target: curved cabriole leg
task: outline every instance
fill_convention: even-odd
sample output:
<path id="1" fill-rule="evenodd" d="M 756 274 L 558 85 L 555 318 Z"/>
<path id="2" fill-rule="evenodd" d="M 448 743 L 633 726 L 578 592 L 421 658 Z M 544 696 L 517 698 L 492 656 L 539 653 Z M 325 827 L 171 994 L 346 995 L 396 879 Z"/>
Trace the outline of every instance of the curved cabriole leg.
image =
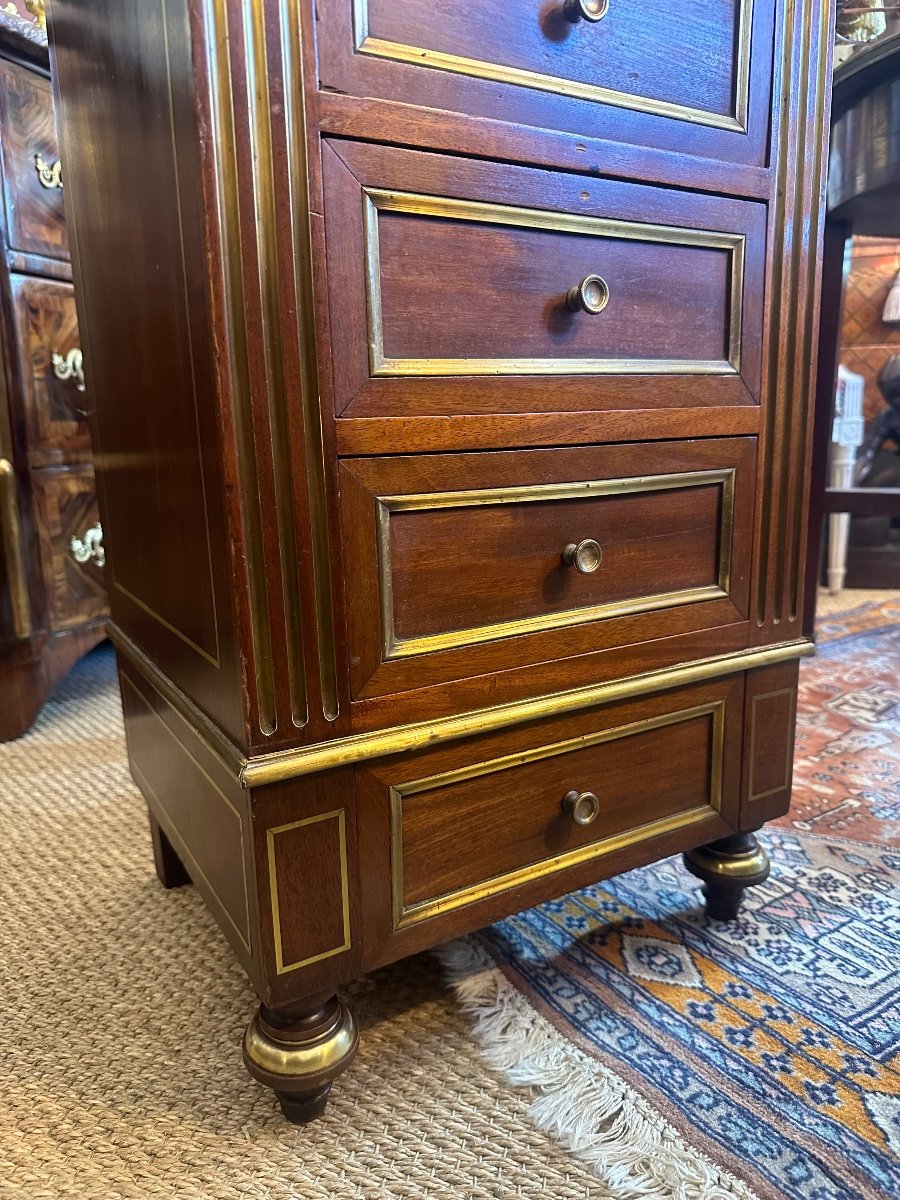
<path id="1" fill-rule="evenodd" d="M 273 1010 L 262 1005 L 248 1027 L 243 1044 L 243 1058 L 248 1071 L 258 1081 L 274 1090 L 287 1119 L 296 1124 L 308 1123 L 324 1113 L 332 1081 L 349 1066 L 358 1051 L 358 1030 L 355 1020 L 346 1005 L 335 995 L 324 994 L 287 1009 Z"/>
<path id="2" fill-rule="evenodd" d="M 683 863 L 689 871 L 703 881 L 703 891 L 706 901 L 706 913 L 713 920 L 731 921 L 737 918 L 744 891 L 749 887 L 762 883 L 769 876 L 770 866 L 768 857 L 752 833 L 747 832 L 734 834 L 683 854 Z"/>

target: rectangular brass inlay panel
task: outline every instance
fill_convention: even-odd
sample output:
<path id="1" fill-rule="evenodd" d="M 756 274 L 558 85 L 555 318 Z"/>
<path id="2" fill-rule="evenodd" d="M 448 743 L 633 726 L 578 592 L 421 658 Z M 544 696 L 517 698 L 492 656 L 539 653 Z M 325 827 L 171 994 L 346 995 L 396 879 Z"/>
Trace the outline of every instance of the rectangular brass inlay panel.
<path id="1" fill-rule="evenodd" d="M 738 18 L 735 55 L 734 110 L 733 114 L 721 114 L 668 101 L 652 99 L 583 82 L 490 62 L 409 45 L 369 36 L 368 0 L 353 0 L 355 51 L 376 57 L 498 82 L 528 87 L 566 97 L 609 104 L 636 111 L 742 133 L 747 131 L 749 104 L 750 54 L 753 0 L 741 0 Z"/>
<path id="2" fill-rule="evenodd" d="M 369 336 L 370 374 L 375 377 L 637 374 L 731 375 L 740 373 L 745 236 L 737 234 L 636 222 L 372 188 L 363 188 L 363 208 Z M 591 236 L 726 250 L 731 258 L 727 358 L 707 360 L 645 358 L 557 358 L 551 357 L 435 359 L 387 358 L 384 352 L 378 212 L 400 212 L 430 217 L 507 225 Z"/>
<path id="3" fill-rule="evenodd" d="M 793 731 L 796 720 L 796 689 L 790 687 L 752 697 L 750 725 L 750 777 L 748 791 L 750 801 L 757 801 L 785 790 L 790 784 L 794 745 Z M 754 791 L 754 777 L 756 756 L 757 706 L 760 701 L 773 699 L 787 694 L 791 698 L 789 706 L 789 727 L 783 776 L 783 783 L 759 793 Z"/>
<path id="4" fill-rule="evenodd" d="M 248 953 L 252 953 L 250 937 L 249 898 L 247 885 L 243 819 L 239 811 L 186 745 L 174 732 L 127 675 L 120 672 L 119 677 L 123 691 L 127 689 L 141 704 L 154 721 L 192 762 L 211 788 L 238 822 L 244 906 L 244 928 L 240 926 L 212 883 L 178 833 L 177 825 L 171 816 L 165 800 L 150 783 L 145 774 L 134 761 L 130 761 L 130 768 L 139 779 L 139 785 L 144 794 L 152 797 L 159 809 L 167 816 L 176 832 L 178 855 L 184 858 L 192 878 L 199 877 L 217 903 Z M 199 731 L 187 725 L 196 736 L 201 736 Z"/>
<path id="5" fill-rule="evenodd" d="M 348 867 L 347 860 L 345 812 L 343 808 L 266 829 L 270 895 L 277 974 L 283 974 L 304 967 L 349 950 L 351 946 Z M 343 940 L 341 944 L 305 959 L 289 963 L 284 963 L 277 883 L 277 872 L 275 856 L 275 835 L 327 820 L 337 820 L 340 852 L 343 929 Z"/>
<path id="6" fill-rule="evenodd" d="M 626 615 L 727 597 L 730 592 L 735 469 L 723 469 L 598 481 L 538 485 L 376 498 L 382 637 L 382 653 L 384 661 L 585 623 L 598 619 Z M 544 614 L 498 623 L 404 639 L 397 638 L 394 627 L 392 571 L 390 539 L 390 517 L 393 512 L 434 510 L 453 507 L 536 502 L 706 486 L 718 484 L 722 487 L 717 584 Z"/>
<path id="7" fill-rule="evenodd" d="M 395 931 L 533 881 L 569 867 L 581 864 L 644 840 L 696 823 L 721 810 L 723 765 L 724 759 L 725 701 L 719 701 L 605 730 L 391 787 L 390 795 L 392 919 Z M 405 797 L 459 782 L 704 716 L 713 716 L 713 740 L 709 779 L 710 803 L 598 840 L 561 855 L 546 859 L 446 894 L 410 905 L 403 904 L 403 801 Z"/>

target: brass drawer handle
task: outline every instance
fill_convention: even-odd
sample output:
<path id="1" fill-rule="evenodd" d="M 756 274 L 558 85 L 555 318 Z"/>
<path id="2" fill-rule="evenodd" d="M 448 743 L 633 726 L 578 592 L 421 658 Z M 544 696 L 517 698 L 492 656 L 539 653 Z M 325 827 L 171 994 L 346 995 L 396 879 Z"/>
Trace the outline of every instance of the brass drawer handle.
<path id="1" fill-rule="evenodd" d="M 82 565 L 92 561 L 99 569 L 105 565 L 105 551 L 103 543 L 103 533 L 101 525 L 97 523 L 86 530 L 82 538 L 74 536 L 70 539 L 70 551 L 77 562 Z"/>
<path id="2" fill-rule="evenodd" d="M 561 805 L 564 812 L 572 817 L 576 824 L 580 826 L 586 826 L 592 823 L 600 813 L 600 803 L 598 798 L 593 792 L 584 792 L 580 793 L 576 790 L 571 790 L 564 795 Z"/>
<path id="3" fill-rule="evenodd" d="M 16 478 L 13 465 L 7 458 L 0 458 L 0 532 L 2 536 L 2 551 L 5 557 L 7 581 L 9 591 L 14 635 L 21 640 L 31 635 L 31 621 L 26 570 L 22 549 L 22 534 L 19 519 Z"/>
<path id="4" fill-rule="evenodd" d="M 564 7 L 565 18 L 574 23 L 582 19 L 590 23 L 596 23 L 606 16 L 609 8 L 609 0 L 565 0 Z"/>
<path id="5" fill-rule="evenodd" d="M 57 188 L 63 189 L 61 160 L 57 159 L 54 163 L 49 163 L 39 154 L 34 155 L 34 164 L 41 186 L 49 190 Z"/>
<path id="6" fill-rule="evenodd" d="M 582 311 L 589 314 L 594 315 L 601 313 L 606 307 L 610 298 L 610 290 L 605 280 L 600 275 L 588 275 L 577 285 L 569 289 L 566 298 L 567 307 L 574 312 Z"/>
<path id="7" fill-rule="evenodd" d="M 81 392 L 85 392 L 85 381 L 83 365 L 83 355 L 81 350 L 76 347 L 71 349 L 64 356 L 54 351 L 51 356 L 53 372 L 56 378 L 63 382 L 74 380 L 77 390 Z"/>
<path id="8" fill-rule="evenodd" d="M 577 571 L 582 574 L 591 574 L 597 571 L 602 562 L 602 549 L 598 542 L 592 539 L 585 539 L 578 543 L 568 543 L 562 551 L 562 562 L 569 567 L 574 565 Z"/>

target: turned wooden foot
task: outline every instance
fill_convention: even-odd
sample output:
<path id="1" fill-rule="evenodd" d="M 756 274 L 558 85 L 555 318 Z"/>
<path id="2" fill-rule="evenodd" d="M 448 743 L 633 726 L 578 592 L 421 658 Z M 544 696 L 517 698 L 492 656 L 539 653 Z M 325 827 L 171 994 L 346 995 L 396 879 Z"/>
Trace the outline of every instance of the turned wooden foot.
<path id="1" fill-rule="evenodd" d="M 251 1076 L 274 1090 L 286 1118 L 293 1123 L 302 1124 L 314 1120 L 324 1113 L 332 1081 L 350 1065 L 358 1050 L 358 1029 L 352 1014 L 337 996 L 326 994 L 310 998 L 294 1008 L 275 1011 L 262 1005 L 248 1027 L 243 1044 L 244 1063 Z"/>
<path id="2" fill-rule="evenodd" d="M 768 857 L 752 833 L 737 833 L 683 854 L 683 863 L 689 871 L 703 881 L 703 893 L 705 897 L 707 915 L 714 920 L 731 921 L 737 918 L 743 894 L 747 888 L 763 882 L 769 875 L 770 866 Z"/>
<path id="3" fill-rule="evenodd" d="M 168 889 L 192 883 L 188 873 L 165 833 L 152 813 L 148 813 L 156 872 L 161 883 Z"/>

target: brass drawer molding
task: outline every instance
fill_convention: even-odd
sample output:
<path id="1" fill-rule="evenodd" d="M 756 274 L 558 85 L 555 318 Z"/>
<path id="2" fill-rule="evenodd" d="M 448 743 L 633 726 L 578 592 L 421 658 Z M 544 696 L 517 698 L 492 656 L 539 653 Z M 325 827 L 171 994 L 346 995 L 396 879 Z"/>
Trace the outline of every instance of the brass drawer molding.
<path id="1" fill-rule="evenodd" d="M 363 188 L 363 201 L 370 372 L 373 377 L 638 374 L 667 375 L 736 375 L 741 370 L 742 308 L 746 237 L 741 234 L 599 217 L 374 188 Z M 726 251 L 730 259 L 730 283 L 728 291 L 727 345 L 723 359 L 697 360 L 688 359 L 575 357 L 457 358 L 392 358 L 385 355 L 381 284 L 381 256 L 379 242 L 379 213 L 386 212 L 592 236 Z M 565 301 L 588 313 L 600 313 L 609 301 L 610 287 L 600 275 L 589 275 L 566 294 Z"/>
<path id="2" fill-rule="evenodd" d="M 5 560 L 15 637 L 22 639 L 29 637 L 31 632 L 31 620 L 26 571 L 22 548 L 22 537 L 19 516 L 15 470 L 12 463 L 7 458 L 0 458 L 0 529 L 2 533 L 2 547 Z"/>
<path id="3" fill-rule="evenodd" d="M 615 90 L 596 84 L 407 44 L 369 35 L 368 0 L 352 0 L 356 52 L 402 63 L 451 72 L 476 78 L 526 87 L 570 98 L 604 103 L 636 111 L 726 130 L 744 133 L 748 127 L 753 0 L 740 0 L 737 19 L 734 77 L 734 112 L 726 114 Z M 569 6 L 580 8 L 583 12 L 604 8 L 598 19 L 609 9 L 606 0 L 565 0 L 563 11 L 568 15 Z M 535 13 L 541 7 L 535 0 Z"/>
<path id="4" fill-rule="evenodd" d="M 34 164 L 41 186 L 49 190 L 63 188 L 61 160 L 57 159 L 55 162 L 49 163 L 39 154 L 34 155 Z"/>
<path id="5" fill-rule="evenodd" d="M 105 567 L 105 551 L 103 543 L 103 533 L 101 525 L 97 523 L 86 530 L 81 537 L 74 535 L 70 540 L 70 551 L 76 562 L 82 565 L 92 562 L 99 568 Z"/>
<path id="6" fill-rule="evenodd" d="M 730 594 L 734 508 L 735 468 L 652 476 L 439 493 L 378 497 L 376 501 L 382 635 L 382 653 L 384 661 L 430 652 L 483 643 L 523 634 L 567 627 L 596 620 L 723 598 Z M 530 503 L 720 485 L 721 489 L 718 577 L 716 583 L 623 600 L 586 606 L 490 624 L 406 638 L 398 638 L 395 631 L 391 551 L 391 517 L 393 513 L 471 506 Z M 598 568 L 603 555 L 599 544 L 589 539 L 577 545 L 571 542 L 562 552 L 563 560 L 584 574 L 590 574 Z"/>
<path id="7" fill-rule="evenodd" d="M 536 720 L 583 711 L 590 708 L 704 682 L 761 667 L 795 661 L 815 654 L 815 644 L 806 638 L 730 652 L 635 675 L 453 715 L 345 736 L 305 747 L 261 753 L 250 758 L 221 731 L 113 622 L 106 629 L 116 648 L 151 685 L 179 713 L 223 765 L 246 788 L 255 788 L 396 754 L 410 752 Z"/>
<path id="8" fill-rule="evenodd" d="M 725 700 L 716 701 L 543 746 L 390 787 L 391 839 L 391 882 L 393 930 L 399 930 L 565 869 L 600 857 L 638 842 L 702 821 L 721 810 L 725 728 Z M 403 801 L 407 797 L 593 746 L 641 734 L 706 716 L 713 717 L 712 748 L 709 764 L 709 802 L 606 837 L 563 853 L 441 895 L 408 905 L 404 903 L 403 842 Z M 570 792 L 564 797 L 563 805 L 573 796 L 572 809 L 576 822 L 579 809 L 586 815 L 598 798 L 591 793 Z M 595 813 L 578 824 L 588 825 L 594 818 Z"/>
<path id="9" fill-rule="evenodd" d="M 565 0 L 563 8 L 564 14 L 568 20 L 575 23 L 583 19 L 589 23 L 596 23 L 606 16 L 609 9 L 609 0 Z"/>
<path id="10" fill-rule="evenodd" d="M 51 361 L 54 376 L 62 382 L 74 381 L 78 392 L 85 392 L 85 381 L 83 365 L 83 355 L 80 348 L 74 347 L 63 355 L 55 351 L 51 355 Z"/>

